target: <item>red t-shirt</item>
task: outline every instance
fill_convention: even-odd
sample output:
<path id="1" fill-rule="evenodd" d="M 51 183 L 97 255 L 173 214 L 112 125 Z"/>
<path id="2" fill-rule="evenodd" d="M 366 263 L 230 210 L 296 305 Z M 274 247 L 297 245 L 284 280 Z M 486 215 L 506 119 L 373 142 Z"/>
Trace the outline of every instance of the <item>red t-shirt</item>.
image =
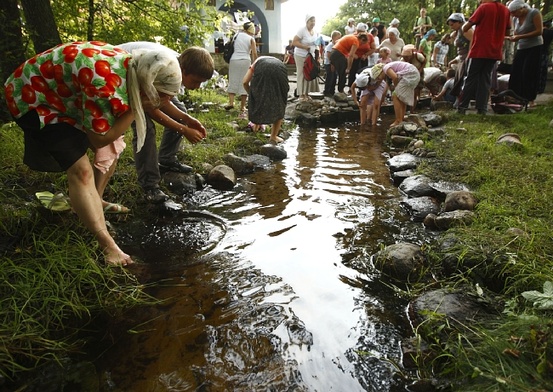
<path id="1" fill-rule="evenodd" d="M 374 42 L 374 38 L 371 34 L 367 34 L 368 40 L 366 43 L 362 44 L 359 41 L 359 46 L 355 53 L 358 59 L 364 56 L 371 48 L 372 43 Z"/>
<path id="2" fill-rule="evenodd" d="M 334 50 L 337 50 L 347 57 L 349 56 L 349 53 L 353 45 L 360 46 L 359 40 L 358 40 L 357 36 L 353 35 L 345 35 L 337 41 L 333 47 Z"/>
<path id="3" fill-rule="evenodd" d="M 502 60 L 502 50 L 504 39 L 510 20 L 510 14 L 507 7 L 496 1 L 481 4 L 469 19 L 475 26 L 473 38 L 468 58 L 480 58 Z"/>

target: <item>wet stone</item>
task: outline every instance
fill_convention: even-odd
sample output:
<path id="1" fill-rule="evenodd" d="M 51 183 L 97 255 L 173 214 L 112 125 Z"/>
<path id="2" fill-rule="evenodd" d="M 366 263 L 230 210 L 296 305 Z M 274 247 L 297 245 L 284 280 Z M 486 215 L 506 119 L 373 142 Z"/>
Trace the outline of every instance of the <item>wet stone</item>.
<path id="1" fill-rule="evenodd" d="M 236 156 L 235 154 L 229 153 L 222 158 L 225 163 L 226 164 L 233 169 L 235 173 L 239 175 L 250 174 L 254 172 L 254 166 L 252 162 L 248 162 L 245 158 Z"/>
<path id="2" fill-rule="evenodd" d="M 400 190 L 406 194 L 411 197 L 431 196 L 435 196 L 435 190 L 429 185 L 432 181 L 431 179 L 423 175 L 415 175 L 404 180 L 399 187 Z"/>
<path id="3" fill-rule="evenodd" d="M 266 156 L 273 160 L 282 160 L 288 157 L 286 151 L 282 148 L 270 143 L 263 145 L 260 150 L 261 154 Z"/>
<path id="4" fill-rule="evenodd" d="M 421 159 L 411 154 L 400 154 L 389 159 L 387 163 L 391 172 L 403 171 L 404 170 L 415 169 L 418 165 Z"/>
<path id="5" fill-rule="evenodd" d="M 194 173 L 185 173 L 167 172 L 163 174 L 163 182 L 168 189 L 173 193 L 180 195 L 186 195 L 194 193 L 198 188 L 196 177 Z"/>
<path id="6" fill-rule="evenodd" d="M 212 186 L 213 188 L 221 190 L 229 190 L 233 188 L 236 184 L 236 177 L 235 173 L 232 168 L 226 165 L 218 165 L 209 172 L 207 180 L 208 184 Z"/>
<path id="7" fill-rule="evenodd" d="M 412 218 L 416 222 L 422 222 L 427 215 L 431 213 L 436 214 L 440 211 L 440 204 L 434 198 L 427 196 L 422 196 L 424 197 L 410 198 L 406 199 L 400 203 L 403 207 L 407 209 Z"/>

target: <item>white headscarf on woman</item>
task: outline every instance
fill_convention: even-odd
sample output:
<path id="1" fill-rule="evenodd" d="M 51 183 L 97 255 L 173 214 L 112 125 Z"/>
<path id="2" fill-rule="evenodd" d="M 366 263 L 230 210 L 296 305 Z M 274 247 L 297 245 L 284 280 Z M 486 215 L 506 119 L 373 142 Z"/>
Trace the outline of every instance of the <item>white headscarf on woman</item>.
<path id="1" fill-rule="evenodd" d="M 314 17 L 314 15 L 312 14 L 306 14 L 305 18 L 305 22 L 306 24 L 309 20 L 310 19 Z"/>
<path id="2" fill-rule="evenodd" d="M 509 11 L 512 12 L 516 11 L 522 8 L 529 8 L 529 5 L 522 0 L 514 0 L 510 2 L 508 6 Z"/>
<path id="3" fill-rule="evenodd" d="M 388 34 L 392 33 L 393 34 L 398 38 L 400 38 L 400 33 L 398 29 L 394 27 L 387 29 Z"/>
<path id="4" fill-rule="evenodd" d="M 130 98 L 130 105 L 135 118 L 137 137 L 137 152 L 140 151 L 144 143 L 146 131 L 146 121 L 140 95 L 141 91 L 145 94 L 152 104 L 156 106 L 160 104 L 160 98 L 158 92 L 164 93 L 172 96 L 177 95 L 182 84 L 182 75 L 178 60 L 172 53 L 166 50 L 133 50 L 131 59 L 128 70 L 128 87 Z"/>

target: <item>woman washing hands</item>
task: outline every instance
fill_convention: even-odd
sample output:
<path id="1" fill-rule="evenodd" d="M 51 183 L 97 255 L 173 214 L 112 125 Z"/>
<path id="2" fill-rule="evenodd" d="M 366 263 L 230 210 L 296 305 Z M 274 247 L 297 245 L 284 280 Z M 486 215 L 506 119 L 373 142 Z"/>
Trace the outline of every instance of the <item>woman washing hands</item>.
<path id="1" fill-rule="evenodd" d="M 24 163 L 32 169 L 37 171 L 66 172 L 72 207 L 85 227 L 95 236 L 107 264 L 125 266 L 133 263 L 132 258 L 121 250 L 107 230 L 101 197 L 96 187 L 98 181 L 107 181 L 109 174 L 113 172 L 117 157 L 124 147 L 119 139 L 135 120 L 138 136 L 138 148 L 142 147 L 145 131 L 144 107 L 153 112 L 170 97 L 178 93 L 182 80 L 181 71 L 177 59 L 163 51 L 136 52 L 131 55 L 123 50 L 102 42 L 93 41 L 62 44 L 37 55 L 19 66 L 5 83 L 5 93 L 8 107 L 16 122 L 23 129 L 25 146 Z M 86 152 L 90 148 L 100 153 L 95 163 L 101 164 L 95 174 Z M 106 177 L 95 180 L 94 175 L 101 172 Z M 110 146 L 108 154 L 102 154 L 102 148 Z"/>

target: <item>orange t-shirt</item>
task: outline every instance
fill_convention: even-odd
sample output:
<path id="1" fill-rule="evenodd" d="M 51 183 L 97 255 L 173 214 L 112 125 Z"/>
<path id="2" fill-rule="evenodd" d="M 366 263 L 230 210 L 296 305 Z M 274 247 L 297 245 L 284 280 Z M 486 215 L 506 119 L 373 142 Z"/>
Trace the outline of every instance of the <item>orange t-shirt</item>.
<path id="1" fill-rule="evenodd" d="M 337 41 L 335 45 L 333 47 L 334 50 L 337 50 L 345 56 L 348 57 L 352 46 L 356 45 L 358 48 L 360 45 L 359 41 L 356 35 L 345 35 Z"/>

